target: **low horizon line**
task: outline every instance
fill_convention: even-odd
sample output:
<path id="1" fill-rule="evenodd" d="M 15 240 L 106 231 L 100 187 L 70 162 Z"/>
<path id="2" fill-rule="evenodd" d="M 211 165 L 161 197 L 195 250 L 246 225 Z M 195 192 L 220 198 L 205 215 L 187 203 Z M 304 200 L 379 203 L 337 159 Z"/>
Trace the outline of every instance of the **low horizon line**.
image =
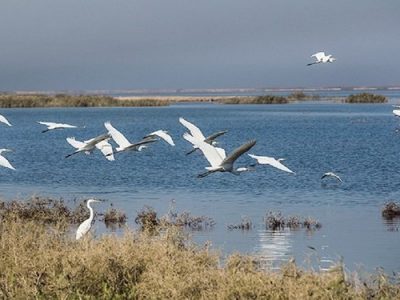
<path id="1" fill-rule="evenodd" d="M 98 93 L 108 94 L 123 93 L 136 93 L 140 94 L 147 93 L 174 93 L 178 94 L 183 93 L 192 93 L 213 92 L 218 93 L 237 92 L 241 93 L 262 91 L 267 92 L 280 92 L 303 91 L 307 92 L 318 91 L 329 91 L 366 90 L 400 90 L 400 84 L 398 85 L 365 85 L 343 86 L 331 86 L 309 87 L 296 86 L 294 87 L 244 87 L 230 88 L 226 87 L 222 88 L 130 88 L 108 89 L 53 89 L 27 89 L 5 90 L 0 90 L 0 93 L 29 93 L 36 94 L 43 93 L 47 94 L 60 93 L 83 93 L 87 94 Z"/>

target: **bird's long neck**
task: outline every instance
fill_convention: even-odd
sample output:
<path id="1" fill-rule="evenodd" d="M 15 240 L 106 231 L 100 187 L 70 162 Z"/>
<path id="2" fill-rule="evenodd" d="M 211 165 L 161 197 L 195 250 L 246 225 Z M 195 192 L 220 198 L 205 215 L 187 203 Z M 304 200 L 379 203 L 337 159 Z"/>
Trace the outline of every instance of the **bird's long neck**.
<path id="1" fill-rule="evenodd" d="M 90 212 L 89 220 L 92 221 L 94 217 L 94 212 L 90 205 L 89 201 L 87 204 L 87 206 Z"/>

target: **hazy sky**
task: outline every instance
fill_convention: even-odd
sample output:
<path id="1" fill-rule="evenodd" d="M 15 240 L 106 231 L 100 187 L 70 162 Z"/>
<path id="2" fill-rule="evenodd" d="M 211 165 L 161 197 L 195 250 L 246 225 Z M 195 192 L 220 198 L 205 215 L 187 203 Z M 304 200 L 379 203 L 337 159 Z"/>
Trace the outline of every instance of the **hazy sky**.
<path id="1" fill-rule="evenodd" d="M 197 88 L 325 86 L 350 85 L 387 85 L 400 84 L 400 0 L 337 0 L 333 1 L 307 0 L 71 0 L 1 0 L 0 5 L 0 90 L 122 89 L 139 88 Z M 321 50 L 333 54 L 338 60 L 332 64 L 305 66 L 311 60 L 310 55 Z"/>

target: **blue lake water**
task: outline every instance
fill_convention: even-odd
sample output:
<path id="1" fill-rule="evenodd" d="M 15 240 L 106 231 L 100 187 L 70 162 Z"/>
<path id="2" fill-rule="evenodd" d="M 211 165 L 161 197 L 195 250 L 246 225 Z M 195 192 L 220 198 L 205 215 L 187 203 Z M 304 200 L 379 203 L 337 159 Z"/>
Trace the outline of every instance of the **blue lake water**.
<path id="1" fill-rule="evenodd" d="M 6 199 L 22 198 L 34 194 L 60 196 L 68 199 L 94 197 L 110 200 L 96 206 L 96 211 L 105 211 L 111 203 L 127 213 L 131 226 L 137 213 L 145 204 L 154 207 L 161 215 L 167 212 L 171 200 L 175 198 L 177 211 L 212 217 L 217 223 L 212 230 L 191 233 L 199 244 L 210 240 L 214 248 L 226 255 L 235 251 L 257 255 L 265 262 L 274 266 L 294 256 L 301 265 L 319 265 L 324 268 L 329 266 L 330 260 L 337 261 L 342 257 L 346 266 L 352 270 L 362 267 L 370 271 L 382 266 L 386 271 L 400 271 L 400 221 L 387 222 L 381 216 L 381 208 L 387 200 L 400 200 L 400 132 L 400 119 L 393 117 L 391 105 L 362 105 L 302 103 L 286 105 L 251 105 L 183 104 L 157 108 L 81 108 L 59 109 L 9 109 L 1 111 L 14 126 L 9 128 L 1 124 L 0 147 L 15 149 L 6 156 L 17 170 L 0 169 L 0 196 Z M 249 153 L 286 158 L 285 164 L 297 174 L 291 175 L 266 166 L 257 167 L 256 171 L 235 176 L 231 174 L 214 174 L 202 179 L 195 178 L 209 164 L 200 153 L 184 156 L 191 146 L 180 137 L 186 131 L 177 120 L 181 116 L 199 126 L 206 135 L 225 129 L 230 132 L 220 138 L 220 146 L 229 151 L 251 139 L 257 139 L 257 144 Z M 79 140 L 85 140 L 105 132 L 104 121 L 109 121 L 132 141 L 136 141 L 148 133 L 160 129 L 167 129 L 175 140 L 176 148 L 162 142 L 154 144 L 141 153 L 121 153 L 114 162 L 109 162 L 98 151 L 90 155 L 79 154 L 64 160 L 65 155 L 74 151 L 64 138 L 74 136 Z M 323 228 L 313 232 L 302 230 L 273 232 L 265 229 L 263 218 L 267 211 L 280 211 L 285 215 L 311 216 L 319 220 Z M 53 121 L 78 125 L 82 128 L 41 133 L 42 127 L 36 121 Z M 226 225 L 240 222 L 242 216 L 248 216 L 255 226 L 251 231 L 228 230 Z M 331 180 L 322 185 L 320 177 L 326 171 L 334 171 L 345 181 L 340 185 Z M 237 166 L 251 164 L 251 157 L 243 156 L 237 162 Z M 98 221 L 94 227 L 98 233 L 104 230 Z"/>

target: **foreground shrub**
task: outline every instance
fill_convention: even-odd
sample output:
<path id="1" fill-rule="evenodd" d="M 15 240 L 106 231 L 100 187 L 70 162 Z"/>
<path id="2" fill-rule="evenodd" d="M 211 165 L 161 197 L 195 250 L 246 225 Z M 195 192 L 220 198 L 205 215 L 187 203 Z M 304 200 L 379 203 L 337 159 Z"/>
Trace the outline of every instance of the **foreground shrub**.
<path id="1" fill-rule="evenodd" d="M 381 273 L 376 280 L 356 286 L 347 281 L 342 268 L 333 269 L 326 273 L 299 270 L 292 262 L 287 265 L 279 272 L 260 271 L 260 265 L 256 259 L 248 256 L 231 255 L 223 265 L 218 255 L 205 248 L 197 248 L 174 227 L 167 229 L 160 235 L 155 236 L 127 231 L 121 236 L 109 235 L 94 239 L 89 236 L 79 241 L 75 241 L 73 235 L 67 231 L 60 231 L 56 227 L 37 222 L 17 219 L 11 220 L 3 219 L 0 223 L 0 298 L 7 299 L 207 299 L 359 299 L 372 298 L 398 299 L 400 292 L 399 286 L 394 285 Z"/>
<path id="2" fill-rule="evenodd" d="M 387 98 L 385 96 L 381 95 L 377 95 L 369 93 L 363 93 L 359 94 L 349 95 L 345 100 L 346 103 L 385 103 L 387 102 Z"/>

